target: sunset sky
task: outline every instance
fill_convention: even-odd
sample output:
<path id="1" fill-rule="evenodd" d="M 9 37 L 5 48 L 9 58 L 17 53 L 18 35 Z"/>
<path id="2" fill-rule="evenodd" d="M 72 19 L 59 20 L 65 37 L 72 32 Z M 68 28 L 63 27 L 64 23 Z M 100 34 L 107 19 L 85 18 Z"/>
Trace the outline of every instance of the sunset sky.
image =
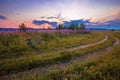
<path id="1" fill-rule="evenodd" d="M 47 26 L 52 26 L 51 24 L 47 23 L 39 25 L 34 24 L 34 22 L 35 20 L 40 21 L 47 21 L 51 23 L 52 22 L 58 22 L 58 23 L 63 21 L 76 20 L 82 19 L 85 20 L 90 20 L 88 21 L 92 23 L 90 24 L 97 24 L 98 22 L 99 26 L 101 24 L 114 23 L 118 24 L 119 27 L 120 25 L 120 0 L 0 0 L 0 27 L 10 28 L 17 27 L 18 27 L 19 24 L 24 23 L 29 27 L 34 28 L 41 28 Z"/>

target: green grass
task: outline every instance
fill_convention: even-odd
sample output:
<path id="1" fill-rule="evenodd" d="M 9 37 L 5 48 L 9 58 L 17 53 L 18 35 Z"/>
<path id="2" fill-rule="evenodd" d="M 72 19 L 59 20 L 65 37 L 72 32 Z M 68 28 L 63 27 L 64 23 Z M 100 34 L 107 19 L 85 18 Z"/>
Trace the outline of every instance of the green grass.
<path id="1" fill-rule="evenodd" d="M 115 31 L 110 33 L 114 34 L 113 35 L 120 39 L 120 31 Z"/>
<path id="2" fill-rule="evenodd" d="M 21 71 L 28 70 L 33 68 L 40 67 L 48 66 L 53 64 L 57 64 L 65 62 L 69 62 L 68 61 L 77 57 L 80 56 L 90 53 L 97 51 L 111 45 L 114 41 L 114 39 L 110 36 L 109 35 L 109 39 L 106 41 L 100 44 L 98 44 L 94 46 L 89 47 L 84 49 L 80 49 L 71 51 L 61 51 L 57 52 L 54 54 L 51 53 L 47 54 L 43 55 L 45 54 L 41 55 L 39 54 L 26 56 L 18 58 L 12 59 L 7 59 L 0 61 L 1 66 L 0 69 L 1 72 L 0 73 L 2 75 L 10 73 L 20 72 Z"/>
<path id="3" fill-rule="evenodd" d="M 15 58 L 17 58 L 25 55 L 25 56 L 27 55 L 28 56 L 32 54 L 40 54 L 44 52 L 56 51 L 60 51 L 59 50 L 75 46 L 87 44 L 96 42 L 104 38 L 104 34 L 100 32 L 93 32 L 89 34 L 79 34 L 81 33 L 67 34 L 52 33 L 48 34 L 50 33 L 38 33 L 34 32 L 30 33 L 29 32 L 27 33 L 19 33 L 9 34 L 11 33 L 4 34 L 0 34 L 0 59 Z M 26 44 L 26 41 L 24 41 L 28 38 L 31 38 L 32 42 L 34 47 L 32 47 Z M 100 37 L 95 37 L 98 36 Z"/>
<path id="4" fill-rule="evenodd" d="M 105 55 L 98 56 L 90 59 L 86 61 L 81 62 L 77 62 L 62 68 L 55 68 L 53 67 L 52 69 L 45 71 L 47 72 L 41 73 L 41 72 L 34 74 L 36 73 L 32 74 L 31 73 L 28 75 L 22 75 L 19 77 L 18 75 L 15 79 L 14 77 L 13 80 L 66 80 L 64 79 L 71 80 L 119 80 L 120 78 L 120 45 L 116 45 L 118 46 L 113 46 L 112 49 L 109 50 L 105 52 L 103 51 L 101 52 Z M 95 50 L 92 47 L 93 51 Z"/>
<path id="5" fill-rule="evenodd" d="M 16 34 L 10 33 L 4 34 L 0 34 L 0 76 L 4 76 L 8 74 L 17 73 L 24 71 L 28 71 L 28 73 L 31 69 L 48 67 L 53 65 L 50 69 L 46 69 L 46 70 L 42 72 L 30 73 L 17 75 L 8 77 L 9 79 L 7 80 L 66 80 L 115 80 L 119 80 L 120 78 L 120 53 L 119 55 L 120 49 L 120 45 L 114 46 L 109 50 L 105 52 L 101 50 L 108 47 L 112 45 L 115 41 L 113 35 L 119 38 L 120 40 L 120 33 L 119 31 L 115 31 L 113 32 L 93 32 L 89 34 L 81 34 L 79 33 L 69 34 L 51 33 L 53 34 L 43 33 L 39 33 L 35 32 L 31 33 L 30 32 L 26 33 L 14 33 Z M 94 57 L 90 59 L 80 62 L 75 62 L 70 64 L 66 64 L 66 66 L 61 68 L 55 67 L 54 66 L 55 65 L 57 64 L 68 63 L 72 60 L 77 58 L 78 57 L 93 53 L 98 51 L 101 51 L 102 55 L 100 56 Z M 92 43 L 96 42 L 103 39 L 104 35 L 108 35 L 108 40 L 102 43 L 94 45 L 90 47 L 82 49 L 78 49 L 69 51 L 70 50 L 64 50 L 64 49 L 76 46 Z M 27 38 L 31 38 L 34 44 L 34 47 L 27 45 L 25 41 Z M 38 41 L 41 40 L 41 42 Z"/>

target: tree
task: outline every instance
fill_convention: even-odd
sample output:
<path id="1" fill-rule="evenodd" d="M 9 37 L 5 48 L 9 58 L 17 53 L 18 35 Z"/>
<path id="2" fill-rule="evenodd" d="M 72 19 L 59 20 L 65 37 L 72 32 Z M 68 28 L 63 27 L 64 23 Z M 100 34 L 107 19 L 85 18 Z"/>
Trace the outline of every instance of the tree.
<path id="1" fill-rule="evenodd" d="M 27 28 L 23 22 L 20 26 L 19 24 L 19 30 L 25 32 L 26 32 Z"/>
<path id="2" fill-rule="evenodd" d="M 86 25 L 82 23 L 80 25 L 80 29 L 85 29 Z"/>
<path id="3" fill-rule="evenodd" d="M 59 24 L 57 28 L 58 29 L 63 29 L 63 28 L 62 24 Z"/>
<path id="4" fill-rule="evenodd" d="M 72 23 L 69 27 L 69 29 L 75 30 L 79 29 L 78 26 L 78 24 Z"/>
<path id="5" fill-rule="evenodd" d="M 76 25 L 72 23 L 69 27 L 69 29 L 70 29 L 74 30 L 75 26 Z"/>

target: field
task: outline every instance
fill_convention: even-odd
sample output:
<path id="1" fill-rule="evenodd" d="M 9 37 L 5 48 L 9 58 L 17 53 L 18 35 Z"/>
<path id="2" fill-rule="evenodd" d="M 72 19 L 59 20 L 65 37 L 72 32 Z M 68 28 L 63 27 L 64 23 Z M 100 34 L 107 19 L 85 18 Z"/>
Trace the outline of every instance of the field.
<path id="1" fill-rule="evenodd" d="M 79 30 L 45 30 L 41 31 L 29 31 L 25 32 L 13 31 L 5 31 L 7 32 L 1 31 L 0 34 L 0 80 L 119 80 L 120 78 L 120 31 L 99 31 Z"/>

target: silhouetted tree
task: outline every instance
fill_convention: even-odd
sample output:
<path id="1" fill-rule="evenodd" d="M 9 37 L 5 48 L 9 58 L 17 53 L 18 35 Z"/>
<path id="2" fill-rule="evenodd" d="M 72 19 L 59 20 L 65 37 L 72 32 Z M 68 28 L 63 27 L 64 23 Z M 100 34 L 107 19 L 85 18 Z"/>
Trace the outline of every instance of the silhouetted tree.
<path id="1" fill-rule="evenodd" d="M 63 29 L 63 28 L 62 24 L 59 24 L 57 28 L 58 29 Z"/>
<path id="2" fill-rule="evenodd" d="M 69 30 L 70 29 L 74 30 L 79 29 L 78 24 L 73 23 L 69 26 Z"/>
<path id="3" fill-rule="evenodd" d="M 80 25 L 80 29 L 85 29 L 86 27 L 86 25 L 82 23 Z"/>
<path id="4" fill-rule="evenodd" d="M 25 32 L 26 32 L 27 28 L 23 22 L 20 26 L 19 24 L 19 30 Z"/>
<path id="5" fill-rule="evenodd" d="M 74 30 L 75 24 L 72 23 L 69 27 L 69 29 L 70 29 Z"/>

